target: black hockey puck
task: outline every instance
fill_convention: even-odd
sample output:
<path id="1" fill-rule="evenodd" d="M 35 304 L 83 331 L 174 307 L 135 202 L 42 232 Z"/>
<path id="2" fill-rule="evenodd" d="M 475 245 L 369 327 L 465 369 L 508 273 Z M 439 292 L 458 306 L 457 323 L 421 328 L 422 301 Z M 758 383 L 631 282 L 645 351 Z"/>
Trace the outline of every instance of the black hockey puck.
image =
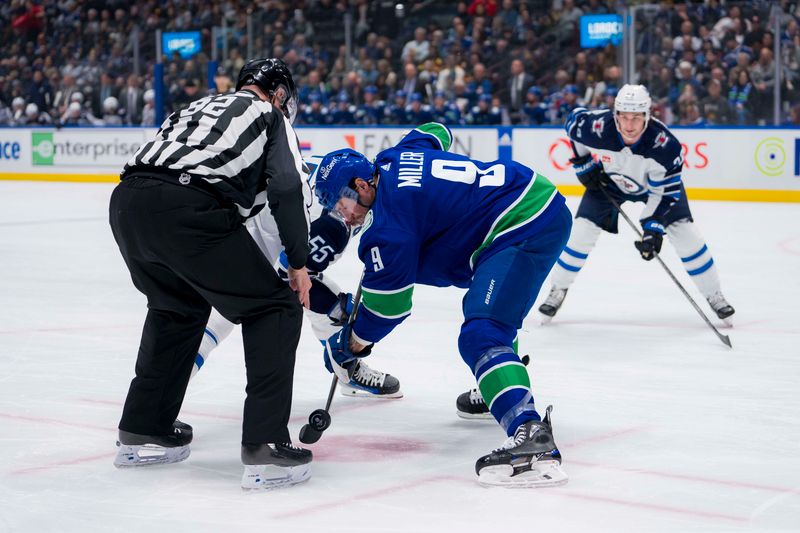
<path id="1" fill-rule="evenodd" d="M 326 410 L 322 409 L 318 409 L 309 414 L 309 421 L 308 425 L 315 430 L 321 432 L 325 430 L 329 427 L 331 423 L 331 419 L 330 415 Z"/>
<path id="2" fill-rule="evenodd" d="M 317 430 L 306 424 L 301 429 L 299 435 L 299 439 L 301 443 L 308 444 L 312 444 L 318 441 L 321 436 L 322 432 Z"/>

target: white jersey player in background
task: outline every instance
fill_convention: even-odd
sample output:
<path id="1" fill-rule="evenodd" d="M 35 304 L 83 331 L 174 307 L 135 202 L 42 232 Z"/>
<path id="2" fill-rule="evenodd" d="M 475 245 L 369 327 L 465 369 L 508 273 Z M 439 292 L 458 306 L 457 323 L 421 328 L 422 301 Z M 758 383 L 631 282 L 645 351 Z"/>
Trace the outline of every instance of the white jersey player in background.
<path id="1" fill-rule="evenodd" d="M 693 222 L 681 176 L 683 161 L 681 144 L 664 124 L 650 116 L 651 98 L 643 85 L 624 85 L 616 97 L 614 110 L 591 111 L 581 108 L 573 110 L 564 126 L 576 152 L 572 162 L 579 179 L 586 189 L 577 212 L 570 239 L 553 270 L 552 287 L 548 297 L 539 309 L 548 322 L 563 304 L 568 289 L 585 263 L 602 230 L 617 234 L 618 211 L 608 199 L 606 192 L 620 204 L 626 201 L 646 202 L 640 217 L 643 239 L 634 243 L 642 258 L 649 261 L 660 251 L 665 233 L 690 277 L 718 317 L 728 323 L 735 310 L 723 296 L 717 271 L 711 252 Z"/>

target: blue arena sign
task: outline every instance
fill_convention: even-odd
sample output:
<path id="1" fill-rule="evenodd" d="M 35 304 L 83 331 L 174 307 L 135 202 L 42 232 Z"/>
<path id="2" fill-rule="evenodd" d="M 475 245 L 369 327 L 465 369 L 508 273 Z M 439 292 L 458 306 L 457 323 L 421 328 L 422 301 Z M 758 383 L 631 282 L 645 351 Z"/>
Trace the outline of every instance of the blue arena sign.
<path id="1" fill-rule="evenodd" d="M 622 16 L 618 15 L 610 14 L 608 15 L 589 15 L 581 16 L 580 23 L 581 47 L 586 48 L 603 47 L 608 43 L 619 45 L 622 41 L 623 35 Z"/>
<path id="2" fill-rule="evenodd" d="M 190 31 L 186 32 L 166 32 L 162 34 L 162 43 L 163 53 L 168 57 L 172 56 L 173 52 L 178 51 L 183 59 L 191 58 L 201 50 L 201 39 L 199 31 Z"/>

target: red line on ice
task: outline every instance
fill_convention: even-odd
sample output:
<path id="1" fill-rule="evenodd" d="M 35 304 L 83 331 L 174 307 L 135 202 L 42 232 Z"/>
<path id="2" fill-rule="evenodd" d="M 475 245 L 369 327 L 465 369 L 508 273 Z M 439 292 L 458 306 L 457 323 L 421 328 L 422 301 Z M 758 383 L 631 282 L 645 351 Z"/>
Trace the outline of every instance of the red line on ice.
<path id="1" fill-rule="evenodd" d="M 387 495 L 392 495 L 398 492 L 408 490 L 415 489 L 422 485 L 444 481 L 454 481 L 471 483 L 473 482 L 463 477 L 443 475 L 427 477 L 390 486 L 384 488 L 361 493 L 330 501 L 326 503 L 316 504 L 312 506 L 299 508 L 291 511 L 286 511 L 272 515 L 273 518 L 283 518 L 298 517 L 341 506 L 352 506 L 354 501 L 360 502 L 365 500 L 378 498 Z"/>
<path id="2" fill-rule="evenodd" d="M 88 424 L 76 423 L 50 418 L 4 413 L 0 413 L 0 418 L 4 418 L 23 421 L 39 423 L 56 424 L 71 427 L 91 429 L 93 430 L 108 431 L 115 428 L 111 428 L 104 426 L 97 426 Z"/>
<path id="3" fill-rule="evenodd" d="M 352 404 L 344 405 L 335 405 L 332 409 L 332 414 L 340 412 L 345 412 L 382 405 L 387 399 L 376 399 L 366 398 L 362 400 L 358 400 Z M 193 410 L 182 409 L 179 417 L 186 415 L 191 416 L 197 416 L 215 419 L 241 421 L 241 415 L 216 414 Z M 78 400 L 83 403 L 98 405 L 106 405 L 121 408 L 124 402 L 120 401 L 86 398 L 82 398 Z M 290 418 L 290 423 L 305 423 L 308 418 L 308 414 L 296 415 Z M 190 424 L 192 422 L 187 420 Z"/>
<path id="4" fill-rule="evenodd" d="M 64 466 L 70 466 L 102 459 L 107 459 L 110 463 L 114 453 L 107 452 L 102 454 L 82 457 L 61 461 L 49 464 L 19 469 L 11 471 L 9 474 L 20 475 L 52 469 Z"/>
<path id="5" fill-rule="evenodd" d="M 643 469 L 622 467 L 576 460 L 571 459 L 568 464 L 574 464 L 582 466 L 604 468 L 619 471 L 665 478 L 703 483 L 748 489 L 760 490 L 781 493 L 800 493 L 798 489 L 731 480 L 725 480 L 685 474 L 674 473 Z"/>
<path id="6" fill-rule="evenodd" d="M 580 499 L 612 504 L 642 509 L 646 509 L 684 515 L 696 516 L 706 518 L 720 519 L 737 522 L 742 522 L 746 523 L 750 521 L 749 517 L 744 517 L 711 512 L 674 507 L 663 505 L 632 501 L 584 494 L 580 494 L 564 490 L 566 491 L 559 491 L 559 495 Z"/>
<path id="7" fill-rule="evenodd" d="M 582 466 L 603 468 L 612 470 L 672 479 L 720 485 L 748 489 L 753 489 L 781 493 L 800 493 L 800 489 L 796 489 L 784 487 L 731 480 L 726 480 L 683 474 L 635 468 L 628 468 L 605 464 L 576 460 L 569 456 L 569 450 L 578 447 L 621 436 L 646 430 L 648 426 L 636 426 L 591 437 L 560 447 L 567 454 L 566 465 L 573 464 Z"/>

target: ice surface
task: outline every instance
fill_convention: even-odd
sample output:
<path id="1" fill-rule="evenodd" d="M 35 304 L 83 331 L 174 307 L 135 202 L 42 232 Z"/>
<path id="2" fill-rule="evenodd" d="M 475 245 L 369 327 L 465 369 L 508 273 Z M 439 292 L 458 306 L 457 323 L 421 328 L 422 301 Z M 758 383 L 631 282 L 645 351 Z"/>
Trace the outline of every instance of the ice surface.
<path id="1" fill-rule="evenodd" d="M 587 532 L 592 531 L 799 531 L 800 519 L 800 205 L 693 202 L 692 209 L 718 265 L 725 294 L 737 311 L 729 350 L 711 332 L 657 264 L 642 262 L 632 245 L 633 236 L 622 220 L 620 236 L 604 234 L 553 323 L 542 328 L 534 311 L 520 334 L 521 351 L 532 355 L 530 371 L 538 406 L 554 405 L 554 430 L 571 481 L 561 488 L 512 490 L 479 487 L 474 472 L 475 459 L 503 442 L 505 436 L 494 422 L 463 421 L 455 416 L 455 397 L 475 384 L 457 352 L 461 290 L 416 287 L 412 316 L 376 348 L 368 363 L 401 378 L 405 398 L 385 401 L 337 396 L 332 411 L 333 425 L 314 446 L 313 478 L 304 485 L 269 493 L 242 493 L 239 447 L 244 371 L 238 330 L 216 350 L 190 387 L 181 417 L 196 428 L 191 458 L 180 464 L 122 471 L 114 468 L 116 426 L 133 368 L 145 310 L 145 299 L 133 287 L 106 222 L 110 184 L 0 182 L 0 531 L 72 532 L 187 531 L 483 531 Z M 291 433 L 295 436 L 311 411 L 324 405 L 329 383 L 317 342 L 307 327 L 298 352 Z M 352 249 L 329 274 L 343 287 L 355 288 L 360 272 Z M 664 258 L 705 311 L 707 307 L 666 242 Z"/>

